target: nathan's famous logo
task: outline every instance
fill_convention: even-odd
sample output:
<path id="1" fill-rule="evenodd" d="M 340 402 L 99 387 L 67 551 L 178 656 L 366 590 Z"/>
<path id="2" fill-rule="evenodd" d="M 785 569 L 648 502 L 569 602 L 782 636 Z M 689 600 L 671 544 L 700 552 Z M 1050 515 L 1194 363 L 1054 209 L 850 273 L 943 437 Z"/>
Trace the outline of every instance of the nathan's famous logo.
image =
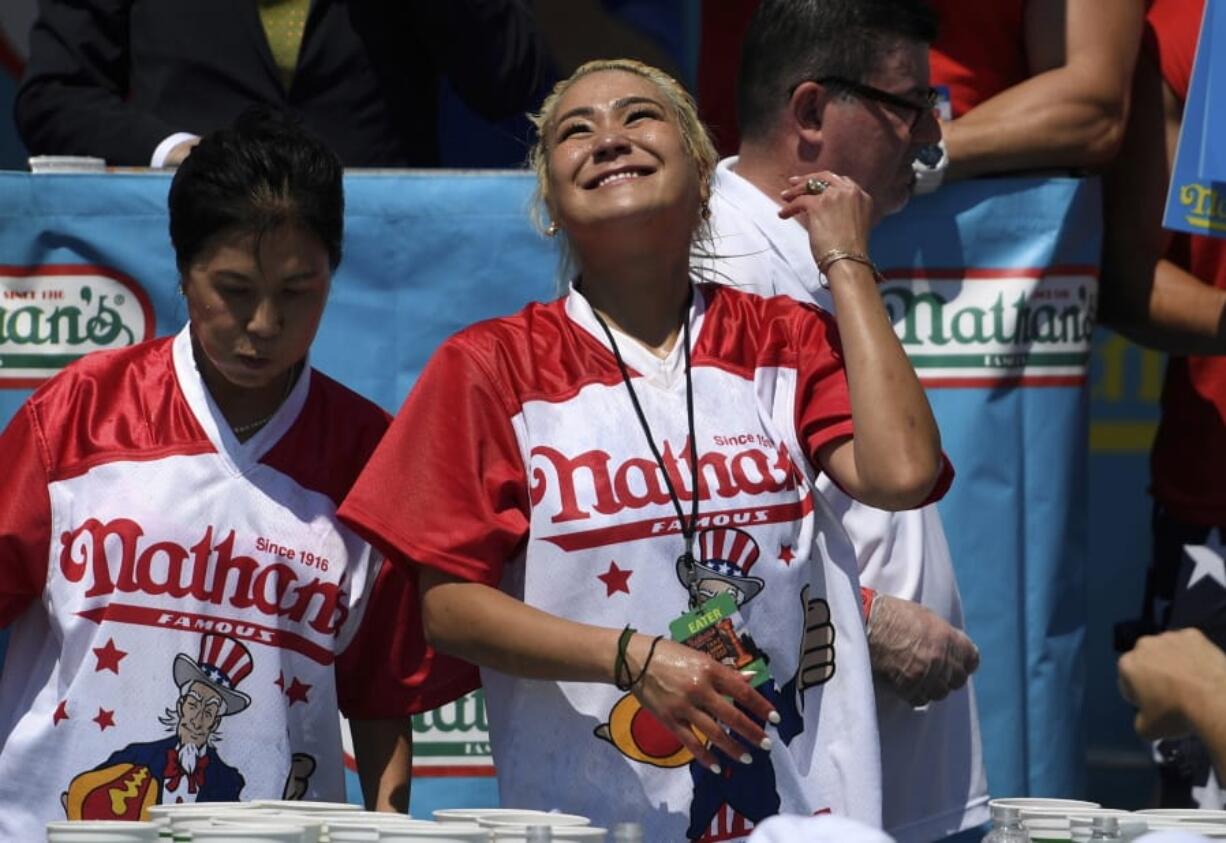
<path id="1" fill-rule="evenodd" d="M 206 603 L 243 610 L 253 608 L 267 616 L 285 618 L 295 623 L 305 623 L 319 634 L 334 635 L 348 617 L 346 575 L 338 582 L 301 578 L 298 571 L 282 563 L 260 564 L 257 560 L 234 552 L 235 531 L 223 534 L 208 525 L 197 542 L 190 547 L 146 537 L 143 528 L 132 519 L 118 518 L 105 523 L 91 517 L 75 529 L 66 531 L 60 537 L 59 570 L 68 582 L 83 584 L 85 598 L 131 593 L 178 598 L 189 597 Z M 190 618 L 163 611 L 154 622 L 163 625 L 193 627 Z M 249 625 L 254 631 L 242 637 L 261 639 L 264 629 Z M 119 610 L 111 605 L 107 616 Z"/>
<path id="2" fill-rule="evenodd" d="M 420 767 L 425 775 L 445 775 L 449 772 L 467 772 L 473 775 L 487 775 L 492 773 L 492 755 L 488 731 L 488 724 L 483 691 L 479 689 L 431 711 L 413 715 L 412 720 L 414 751 L 413 763 L 416 771 Z"/>
<path id="3" fill-rule="evenodd" d="M 1007 382 L 1073 386 L 1085 382 L 1096 311 L 1097 277 L 1094 267 L 1065 267 L 1046 270 L 964 270 L 942 273 L 926 272 L 919 278 L 896 272 L 882 286 L 882 296 L 901 342 L 922 380 L 929 386 L 981 386 Z"/>
<path id="4" fill-rule="evenodd" d="M 1226 232 L 1226 194 L 1216 189 L 1222 185 L 1214 184 L 1213 186 L 1197 183 L 1189 183 L 1181 186 L 1179 190 L 1179 202 L 1187 211 L 1186 220 L 1188 224 L 1196 228 L 1217 232 Z"/>
<path id="5" fill-rule="evenodd" d="M 133 280 L 111 270 L 99 267 L 69 265 L 30 267 L 0 266 L 0 386 L 25 387 L 34 385 L 90 351 L 124 347 L 153 337 L 155 327 L 152 304 L 144 290 Z"/>
<path id="6" fill-rule="evenodd" d="M 549 446 L 537 446 L 531 450 L 531 499 L 534 506 L 540 504 L 547 494 L 555 496 L 559 507 L 551 520 L 558 523 L 589 519 L 594 513 L 606 516 L 653 505 L 667 506 L 672 502 L 661 468 L 654 459 L 634 457 L 616 465 L 608 452 L 596 449 L 569 456 Z M 719 451 L 702 452 L 698 459 L 698 495 L 700 501 L 775 493 L 796 487 L 798 474 L 785 448 L 766 441 L 729 454 Z M 663 443 L 662 464 L 682 503 L 692 500 L 689 439 L 677 447 L 667 440 Z"/>

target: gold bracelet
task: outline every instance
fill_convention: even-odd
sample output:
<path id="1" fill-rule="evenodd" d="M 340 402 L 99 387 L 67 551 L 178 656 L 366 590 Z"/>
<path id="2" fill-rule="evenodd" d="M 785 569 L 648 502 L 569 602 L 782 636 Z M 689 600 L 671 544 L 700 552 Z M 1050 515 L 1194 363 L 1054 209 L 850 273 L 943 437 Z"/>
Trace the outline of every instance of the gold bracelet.
<path id="1" fill-rule="evenodd" d="M 881 278 L 880 274 L 872 260 L 866 254 L 840 249 L 831 249 L 821 255 L 817 260 L 817 266 L 820 274 L 819 280 L 823 287 L 829 288 L 827 272 L 832 265 L 841 260 L 850 260 L 867 266 L 873 274 L 874 279 L 879 282 Z"/>

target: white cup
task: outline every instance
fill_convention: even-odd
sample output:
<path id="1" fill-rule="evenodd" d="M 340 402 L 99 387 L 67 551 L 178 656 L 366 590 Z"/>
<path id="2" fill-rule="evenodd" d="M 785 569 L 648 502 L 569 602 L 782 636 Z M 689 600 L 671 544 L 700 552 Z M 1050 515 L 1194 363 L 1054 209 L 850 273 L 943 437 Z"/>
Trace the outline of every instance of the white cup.
<path id="1" fill-rule="evenodd" d="M 589 819 L 580 815 L 546 812 L 527 811 L 507 813 L 496 816 L 486 816 L 477 818 L 478 824 L 488 828 L 499 828 L 537 826 L 547 826 L 554 828 L 591 825 Z"/>
<path id="2" fill-rule="evenodd" d="M 475 823 L 483 817 L 493 819 L 510 815 L 522 815 L 529 814 L 535 817 L 549 812 L 528 809 L 514 808 L 468 808 L 437 809 L 433 813 L 434 820 L 441 823 Z"/>
<path id="3" fill-rule="evenodd" d="M 210 817 L 215 815 L 230 814 L 236 812 L 243 812 L 251 810 L 250 803 L 228 802 L 205 802 L 201 803 L 187 803 L 159 804 L 150 806 L 148 810 L 151 820 L 156 821 L 162 818 L 168 818 L 173 824 L 175 817 L 202 816 Z"/>
<path id="4" fill-rule="evenodd" d="M 218 825 L 191 829 L 191 843 L 306 843 L 302 826 L 293 825 L 255 824 L 242 825 L 235 824 L 222 826 Z"/>
<path id="5" fill-rule="evenodd" d="M 57 821 L 46 824 L 47 843 L 158 843 L 158 826 L 150 822 L 124 821 Z"/>
<path id="6" fill-rule="evenodd" d="M 563 843 L 604 843 L 607 836 L 607 829 L 593 826 L 561 826 L 551 828 L 551 839 Z M 527 827 L 515 828 L 494 828 L 492 840 L 498 843 L 527 843 Z"/>
<path id="7" fill-rule="evenodd" d="M 29 157 L 28 162 L 31 172 L 36 174 L 59 173 L 105 172 L 106 163 L 103 158 L 84 156 L 62 156 L 43 155 Z"/>
<path id="8" fill-rule="evenodd" d="M 301 830 L 303 843 L 319 843 L 325 828 L 325 820 L 307 817 L 303 815 L 253 813 L 249 816 L 236 815 L 215 817 L 211 821 L 214 826 L 228 828 L 236 826 L 292 826 Z"/>
<path id="9" fill-rule="evenodd" d="M 1203 809 L 1169 808 L 1160 808 L 1156 809 L 1146 809 L 1133 812 L 1145 818 L 1167 818 L 1182 821 L 1203 822 L 1215 824 L 1221 823 L 1226 825 L 1226 811 L 1221 810 Z"/>
<path id="10" fill-rule="evenodd" d="M 381 826 L 378 830 L 378 843 L 490 843 L 490 830 L 472 824 L 450 823 L 449 824 L 423 824 L 417 826 L 407 825 L 402 826 L 392 825 Z"/>
<path id="11" fill-rule="evenodd" d="M 1026 809 L 1063 809 L 1069 812 L 1079 809 L 1102 807 L 1099 803 L 1081 800 L 1054 798 L 1026 797 L 993 798 L 989 802 L 989 806 L 1014 807 L 1021 809 L 1024 813 Z"/>

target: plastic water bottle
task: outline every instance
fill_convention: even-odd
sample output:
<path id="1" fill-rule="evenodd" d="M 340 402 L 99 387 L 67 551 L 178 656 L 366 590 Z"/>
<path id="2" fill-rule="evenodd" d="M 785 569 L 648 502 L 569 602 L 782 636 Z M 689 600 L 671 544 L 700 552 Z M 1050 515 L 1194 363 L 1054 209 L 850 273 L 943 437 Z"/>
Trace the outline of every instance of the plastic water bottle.
<path id="1" fill-rule="evenodd" d="M 638 823 L 630 822 L 619 823 L 614 829 L 612 837 L 613 843 L 644 843 L 643 829 Z"/>
<path id="2" fill-rule="evenodd" d="M 1123 839 L 1119 831 L 1118 818 L 1114 816 L 1094 816 L 1092 820 L 1090 841 L 1122 841 Z"/>
<path id="3" fill-rule="evenodd" d="M 983 838 L 983 843 L 1029 843 L 1029 835 L 1022 825 L 1020 808 L 1010 806 L 992 806 L 991 813 L 994 828 Z"/>

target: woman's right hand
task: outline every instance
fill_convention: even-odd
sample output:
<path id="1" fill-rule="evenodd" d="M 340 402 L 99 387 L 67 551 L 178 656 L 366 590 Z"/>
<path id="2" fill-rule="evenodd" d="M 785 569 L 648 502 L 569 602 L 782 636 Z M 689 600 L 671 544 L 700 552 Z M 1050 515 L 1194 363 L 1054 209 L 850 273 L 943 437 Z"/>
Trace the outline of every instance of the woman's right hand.
<path id="1" fill-rule="evenodd" d="M 778 214 L 782 220 L 801 215 L 809 233 L 810 246 L 816 260 L 832 248 L 865 254 L 868 249 L 869 235 L 873 222 L 873 199 L 853 180 L 825 170 L 788 178 L 791 185 L 779 194 L 783 205 Z M 808 192 L 808 182 L 826 185 L 817 194 Z"/>
<path id="2" fill-rule="evenodd" d="M 761 722 L 779 723 L 779 717 L 769 701 L 750 686 L 747 679 L 734 669 L 718 662 L 705 653 L 667 639 L 660 639 L 641 679 L 634 685 L 633 694 L 706 768 L 717 770 L 719 766 L 712 745 L 732 759 L 748 763 L 749 755 L 745 746 L 724 729 L 729 729 L 751 746 L 769 750 L 770 742 L 762 726 L 744 712 L 749 712 Z M 642 671 L 652 640 L 649 636 L 635 635 L 627 649 L 627 664 L 635 678 Z M 707 738 L 706 744 L 693 730 Z"/>

